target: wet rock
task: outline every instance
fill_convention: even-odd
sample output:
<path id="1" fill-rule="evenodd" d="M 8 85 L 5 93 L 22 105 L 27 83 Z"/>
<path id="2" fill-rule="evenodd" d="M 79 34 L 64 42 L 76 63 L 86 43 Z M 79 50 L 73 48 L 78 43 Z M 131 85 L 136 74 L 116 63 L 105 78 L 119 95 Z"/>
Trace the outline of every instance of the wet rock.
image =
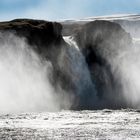
<path id="1" fill-rule="evenodd" d="M 123 52 L 125 53 L 131 46 L 132 44 L 132 40 L 130 34 L 127 33 L 119 24 L 107 21 L 96 21 L 90 22 L 84 25 L 81 29 L 77 30 L 75 34 L 74 35 L 76 42 L 77 42 L 80 49 L 85 57 L 87 63 L 90 71 L 92 80 L 95 82 L 97 90 L 97 96 L 101 99 L 108 98 L 109 102 L 109 104 L 105 107 L 109 107 L 112 103 L 114 105 L 114 109 L 121 105 L 122 107 L 122 104 L 117 104 L 118 100 L 118 99 L 111 101 L 113 97 L 115 94 L 119 96 L 119 93 L 118 88 L 120 90 L 121 89 L 121 85 L 118 80 L 114 73 L 114 66 L 116 70 L 118 65 L 114 65 L 118 60 L 119 55 Z"/>

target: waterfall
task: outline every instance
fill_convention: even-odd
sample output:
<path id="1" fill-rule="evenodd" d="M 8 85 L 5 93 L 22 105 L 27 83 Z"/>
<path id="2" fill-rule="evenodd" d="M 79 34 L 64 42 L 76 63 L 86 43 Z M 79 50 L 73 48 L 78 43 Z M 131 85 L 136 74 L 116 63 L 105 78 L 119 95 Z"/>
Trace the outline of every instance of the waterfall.
<path id="1" fill-rule="evenodd" d="M 24 38 L 20 38 L 16 36 L 11 33 L 0 33 L 0 87 L 0 113 L 6 113 L 36 111 L 47 111 L 60 110 L 58 101 L 59 102 L 57 98 L 56 97 L 55 92 L 53 88 L 48 79 L 53 67 L 52 68 L 51 62 L 47 61 L 43 61 L 38 54 L 31 49 L 31 45 L 30 47 L 26 42 Z"/>
<path id="2" fill-rule="evenodd" d="M 68 66 L 63 66 L 65 67 L 68 74 L 71 75 L 72 80 L 73 82 L 76 86 L 76 93 L 79 97 L 80 95 L 81 101 L 80 106 L 88 106 L 90 108 L 94 103 L 94 107 L 97 102 L 97 101 L 95 85 L 91 79 L 91 76 L 89 71 L 88 66 L 85 60 L 85 58 L 79 48 L 76 42 L 73 37 L 69 36 L 65 36 L 67 37 L 63 37 L 65 41 L 66 42 L 70 45 L 67 46 L 66 52 L 63 53 L 66 53 L 69 60 Z"/>
<path id="3" fill-rule="evenodd" d="M 118 50 L 117 56 L 109 58 L 109 63 L 111 68 L 110 71 L 101 71 L 99 72 L 106 72 L 107 78 L 103 80 L 108 80 L 109 75 L 107 75 L 110 72 L 116 81 L 113 82 L 117 84 L 117 87 L 108 85 L 108 88 L 112 88 L 111 93 L 104 93 L 103 97 L 102 99 L 98 97 L 98 92 L 96 82 L 97 79 L 92 76 L 91 80 L 91 73 L 87 63 L 85 57 L 81 51 L 75 40 L 72 36 L 63 37 L 65 44 L 59 52 L 58 58 L 56 62 L 59 67 L 59 70 L 70 79 L 70 84 L 71 91 L 74 96 L 71 99 L 71 93 L 60 86 L 60 90 L 56 90 L 54 85 L 49 81 L 49 76 L 51 75 L 54 68 L 51 61 L 45 60 L 34 51 L 31 46 L 28 45 L 24 38 L 20 38 L 10 33 L 1 33 L 0 36 L 0 77 L 0 112 L 14 112 L 37 111 L 54 111 L 64 109 L 71 109 L 71 105 L 75 109 L 98 109 L 106 107 L 113 108 L 116 104 L 122 107 L 129 107 L 140 108 L 140 66 L 140 59 L 139 54 L 140 52 L 138 39 L 133 39 L 133 47 L 129 47 L 122 51 Z M 103 91 L 107 91 L 105 85 L 104 87 Z M 98 70 L 93 68 L 95 73 Z M 69 83 L 62 83 L 66 85 Z M 101 69 L 105 67 L 100 67 Z"/>

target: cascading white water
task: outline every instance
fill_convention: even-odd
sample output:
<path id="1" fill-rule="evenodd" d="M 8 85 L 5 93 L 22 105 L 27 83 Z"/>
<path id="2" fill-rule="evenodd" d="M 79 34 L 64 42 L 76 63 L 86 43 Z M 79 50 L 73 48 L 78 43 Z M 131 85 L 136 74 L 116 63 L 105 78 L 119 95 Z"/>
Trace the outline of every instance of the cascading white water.
<path id="1" fill-rule="evenodd" d="M 26 42 L 23 38 L 20 38 L 10 33 L 0 33 L 0 113 L 20 112 L 35 111 L 48 111 L 59 110 L 59 101 L 55 95 L 55 92 L 48 79 L 48 76 L 52 69 L 52 66 L 50 62 L 46 61 L 42 61 L 40 57 L 36 54 Z"/>
<path id="2" fill-rule="evenodd" d="M 125 97 L 126 101 L 127 99 L 128 106 L 131 106 L 135 108 L 140 108 L 140 50 L 139 41 L 135 39 L 133 39 L 133 44 L 132 48 L 130 48 L 124 58 L 121 59 L 120 67 L 121 75 L 121 79 L 120 79 L 123 85 L 123 93 Z"/>
<path id="3" fill-rule="evenodd" d="M 79 49 L 76 42 L 73 37 L 69 36 L 65 37 L 63 37 L 65 41 L 66 42 L 70 45 L 68 46 L 67 47 L 66 52 L 62 52 L 64 53 L 61 55 L 65 58 L 63 55 L 67 54 L 66 58 L 68 58 L 68 65 L 62 64 L 61 64 L 64 68 L 68 75 L 72 75 L 71 76 L 73 82 L 76 86 L 77 90 L 77 94 L 80 96 L 82 96 L 87 100 L 86 97 L 88 97 L 90 93 L 90 95 L 92 98 L 92 102 L 96 102 L 96 91 L 95 86 L 93 82 L 92 80 L 91 82 L 91 78 L 89 70 L 87 64 L 85 60 L 85 58 Z M 84 102 L 88 102 L 89 101 L 86 101 Z M 90 105 L 90 100 L 89 103 Z"/>
<path id="4" fill-rule="evenodd" d="M 0 113 L 20 112 L 37 111 L 51 111 L 60 110 L 62 106 L 66 109 L 69 109 L 72 103 L 72 99 L 67 92 L 60 88 L 59 91 L 54 90 L 53 86 L 51 85 L 48 77 L 53 69 L 51 62 L 42 60 L 38 54 L 33 51 L 32 47 L 27 44 L 24 38 L 20 38 L 11 33 L 0 33 L 0 78 Z M 63 72 L 67 74 L 75 85 L 76 89 L 76 94 L 79 96 L 85 95 L 89 92 L 93 94 L 94 97 L 96 93 L 95 88 L 90 78 L 90 74 L 87 67 L 84 57 L 78 48 L 75 41 L 70 38 L 64 38 L 69 45 L 65 46 L 65 49 L 61 53 L 59 57 L 58 64 Z M 94 100 L 97 98 L 92 98 Z"/>
<path id="5" fill-rule="evenodd" d="M 77 45 L 73 38 L 69 36 L 70 37 L 64 37 L 65 40 L 70 46 L 66 53 L 69 57 L 70 61 L 70 65 L 68 66 L 71 66 L 73 72 L 70 72 L 73 76 L 73 79 L 78 88 L 79 93 L 84 94 L 85 94 L 85 98 L 88 92 L 88 88 L 93 90 L 92 92 L 94 96 L 91 99 L 93 103 L 92 105 L 100 108 L 100 106 L 107 106 L 104 104 L 109 104 L 110 99 L 116 101 L 118 101 L 118 104 L 122 104 L 122 108 L 125 103 L 127 107 L 129 107 L 140 108 L 140 56 L 139 39 L 133 39 L 133 43 L 132 47 L 127 47 L 123 50 L 117 50 L 118 54 L 111 59 L 109 58 L 108 60 L 111 66 L 111 70 L 113 75 L 117 81 L 117 82 L 122 86 L 118 87 L 117 92 L 121 92 L 116 94 L 116 93 L 108 96 L 108 94 L 104 95 L 105 96 L 104 100 L 97 99 L 96 94 L 95 85 L 92 83 L 90 74 L 84 57 L 81 53 L 78 46 Z M 78 78 L 76 80 L 75 78 L 78 74 Z M 76 76 L 74 76 L 75 73 Z"/>
<path id="6" fill-rule="evenodd" d="M 114 96 L 114 98 L 118 98 L 120 100 L 125 100 L 120 102 L 122 103 L 126 103 L 126 107 L 140 108 L 140 56 L 139 39 L 133 39 L 133 43 L 131 47 L 128 47 L 124 50 L 120 52 L 118 51 L 119 52 L 117 56 L 116 56 L 112 59 L 110 61 L 112 72 L 115 78 L 117 79 L 121 86 L 117 91 L 121 92 Z M 123 108 L 123 105 L 122 106 Z"/>

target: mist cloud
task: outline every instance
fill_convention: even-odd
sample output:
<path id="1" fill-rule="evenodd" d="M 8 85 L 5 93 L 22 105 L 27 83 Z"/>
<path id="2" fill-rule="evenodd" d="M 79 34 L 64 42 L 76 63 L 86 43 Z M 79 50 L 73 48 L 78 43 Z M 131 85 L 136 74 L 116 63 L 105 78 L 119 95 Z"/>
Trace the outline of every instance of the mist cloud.
<path id="1" fill-rule="evenodd" d="M 50 61 L 43 61 L 31 48 L 26 42 L 23 38 L 16 37 L 16 36 L 10 33 L 0 33 L 0 113 L 20 112 L 37 111 L 54 111 L 59 110 L 62 102 L 58 95 L 50 83 L 49 79 L 49 75 L 50 75 L 53 68 Z"/>

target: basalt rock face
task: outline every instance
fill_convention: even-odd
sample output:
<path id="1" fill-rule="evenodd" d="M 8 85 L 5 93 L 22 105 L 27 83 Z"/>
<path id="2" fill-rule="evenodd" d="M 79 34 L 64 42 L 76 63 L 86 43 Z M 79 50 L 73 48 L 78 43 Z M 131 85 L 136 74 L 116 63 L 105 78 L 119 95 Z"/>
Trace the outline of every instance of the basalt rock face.
<path id="1" fill-rule="evenodd" d="M 121 87 L 120 81 L 119 83 L 118 79 L 119 78 L 114 76 L 116 71 L 118 63 L 117 61 L 119 61 L 121 56 L 120 55 L 126 52 L 132 44 L 132 40 L 129 34 L 118 24 L 112 22 L 106 21 L 93 21 L 82 26 L 82 28 L 76 32 L 74 36 L 77 43 L 80 48 L 80 49 L 85 57 L 87 63 L 90 71 L 92 80 L 95 82 L 97 91 L 97 96 L 101 99 L 108 98 L 109 102 L 108 106 L 106 103 L 106 107 L 109 108 L 110 106 L 113 108 L 118 108 L 120 103 L 122 107 L 121 101 L 117 101 L 121 99 L 113 99 L 112 101 L 113 95 L 115 98 L 115 94 L 119 96 L 119 95 Z M 124 105 L 125 107 L 125 103 L 123 101 Z M 114 106 L 110 105 L 113 104 Z M 116 103 L 118 102 L 119 104 Z"/>

